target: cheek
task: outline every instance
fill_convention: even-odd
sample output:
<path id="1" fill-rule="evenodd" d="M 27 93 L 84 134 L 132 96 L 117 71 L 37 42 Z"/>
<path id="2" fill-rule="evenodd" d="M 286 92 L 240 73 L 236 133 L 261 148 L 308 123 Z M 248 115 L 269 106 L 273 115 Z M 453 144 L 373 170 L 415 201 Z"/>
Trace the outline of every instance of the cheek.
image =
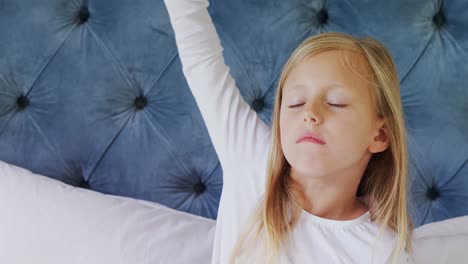
<path id="1" fill-rule="evenodd" d="M 292 139 L 292 138 L 294 134 L 295 124 L 290 116 L 288 116 L 283 114 L 281 115 L 280 116 L 280 135 L 281 145 L 284 153 L 286 157 L 290 151 L 290 149 L 294 143 Z"/>
<path id="2" fill-rule="evenodd" d="M 289 131 L 288 129 L 290 126 L 287 119 L 284 115 L 281 115 L 280 120 L 280 134 L 281 144 L 283 145 L 285 142 L 285 138 L 286 138 Z"/>
<path id="3" fill-rule="evenodd" d="M 339 131 L 337 136 L 343 148 L 346 148 L 350 151 L 356 151 L 360 152 L 367 147 L 369 143 L 370 127 L 368 120 L 361 118 L 351 118 L 344 120 L 336 125 L 341 127 L 334 129 L 334 131 Z"/>
<path id="4" fill-rule="evenodd" d="M 280 130 L 281 138 L 283 138 L 290 130 L 292 126 L 291 117 L 287 115 L 289 114 L 285 112 L 280 112 L 280 116 L 279 121 Z"/>
<path id="5" fill-rule="evenodd" d="M 334 147 L 340 150 L 344 149 L 348 149 L 353 146 L 361 144 L 364 133 L 367 133 L 365 127 L 364 129 L 365 124 L 361 123 L 361 119 L 356 115 L 350 114 L 346 115 L 336 116 L 327 120 L 326 129 L 326 134 Z"/>

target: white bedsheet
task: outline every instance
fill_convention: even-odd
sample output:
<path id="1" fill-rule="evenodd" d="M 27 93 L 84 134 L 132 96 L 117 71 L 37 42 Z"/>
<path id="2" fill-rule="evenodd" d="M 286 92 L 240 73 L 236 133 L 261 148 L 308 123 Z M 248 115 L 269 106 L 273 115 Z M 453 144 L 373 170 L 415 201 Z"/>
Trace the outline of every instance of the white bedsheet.
<path id="1" fill-rule="evenodd" d="M 428 264 L 449 264 L 468 263 L 468 216 L 461 216 L 427 224 L 420 226 L 414 230 L 414 255 L 415 263 Z"/>
<path id="2" fill-rule="evenodd" d="M 177 211 L 159 204 L 130 198 L 109 195 L 70 186 L 61 182 L 31 172 L 25 169 L 0 161 L 0 263 L 29 264 L 95 264 L 112 264 L 203 263 L 211 262 L 216 221 Z M 420 226 L 414 230 L 414 261 L 419 264 L 468 263 L 468 216 L 462 216 Z"/>
<path id="3" fill-rule="evenodd" d="M 177 211 L 158 204 L 129 198 L 107 195 L 84 189 L 74 187 L 40 175 L 35 175 L 29 171 L 0 161 L 0 263 L 17 264 L 86 264 L 193 263 L 210 263 L 216 221 Z"/>

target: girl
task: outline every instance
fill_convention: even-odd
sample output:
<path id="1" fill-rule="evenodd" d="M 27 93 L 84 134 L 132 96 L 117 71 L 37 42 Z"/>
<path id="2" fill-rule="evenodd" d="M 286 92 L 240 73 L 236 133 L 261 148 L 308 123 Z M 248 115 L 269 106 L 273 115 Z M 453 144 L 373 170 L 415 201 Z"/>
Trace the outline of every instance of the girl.
<path id="1" fill-rule="evenodd" d="M 207 9 L 209 0 L 165 0 L 185 77 L 202 115 L 223 170 L 223 190 L 219 205 L 212 263 L 378 263 L 400 263 L 409 261 L 407 253 L 411 250 L 411 243 L 413 227 L 407 212 L 406 193 L 407 159 L 404 119 L 399 92 L 399 84 L 394 63 L 388 51 L 377 41 L 369 38 L 357 39 L 344 33 L 327 33 L 308 38 L 297 47 L 283 68 L 276 92 L 272 129 L 263 123 L 243 99 L 225 63 L 220 41 Z"/>

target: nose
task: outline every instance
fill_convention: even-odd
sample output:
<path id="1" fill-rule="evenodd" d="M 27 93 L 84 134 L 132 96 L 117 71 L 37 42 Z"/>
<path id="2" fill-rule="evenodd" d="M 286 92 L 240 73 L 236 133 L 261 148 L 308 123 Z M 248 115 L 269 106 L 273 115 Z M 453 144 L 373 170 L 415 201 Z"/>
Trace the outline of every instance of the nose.
<path id="1" fill-rule="evenodd" d="M 307 122 L 318 123 L 317 118 L 311 117 L 305 117 L 304 120 L 304 122 Z"/>
<path id="2" fill-rule="evenodd" d="M 303 121 L 306 123 L 312 123 L 316 125 L 320 123 L 321 123 L 322 120 L 316 109 L 312 110 L 310 108 L 307 112 L 306 110 L 304 114 Z"/>

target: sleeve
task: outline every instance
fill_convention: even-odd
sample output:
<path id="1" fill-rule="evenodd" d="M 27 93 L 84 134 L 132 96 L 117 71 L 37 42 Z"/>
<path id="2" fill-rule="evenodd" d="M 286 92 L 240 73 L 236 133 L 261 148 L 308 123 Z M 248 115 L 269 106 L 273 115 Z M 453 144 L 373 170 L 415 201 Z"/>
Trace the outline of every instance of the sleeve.
<path id="1" fill-rule="evenodd" d="M 229 67 L 225 63 L 221 43 L 207 8 L 209 4 L 208 0 L 165 0 L 166 6 L 174 33 L 184 75 L 199 108 L 222 167 L 233 169 L 240 166 L 256 166 L 260 162 L 264 162 L 268 153 L 271 134 L 270 128 L 264 123 L 243 99 L 229 71 Z M 231 179 L 223 178 L 225 183 Z"/>

